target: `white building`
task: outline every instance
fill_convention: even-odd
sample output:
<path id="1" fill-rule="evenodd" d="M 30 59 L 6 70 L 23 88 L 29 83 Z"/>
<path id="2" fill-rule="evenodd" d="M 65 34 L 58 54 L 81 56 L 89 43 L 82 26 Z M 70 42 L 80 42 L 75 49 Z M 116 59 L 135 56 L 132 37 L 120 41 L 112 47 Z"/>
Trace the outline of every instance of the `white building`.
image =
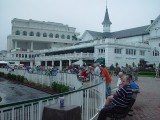
<path id="1" fill-rule="evenodd" d="M 102 23 L 103 27 L 103 32 L 101 32 L 86 30 L 81 37 L 81 41 L 77 41 L 73 46 L 68 46 L 74 43 L 71 36 L 77 35 L 75 32 L 75 28 L 70 28 L 61 24 L 60 25 L 59 29 L 53 29 L 47 25 L 51 23 L 44 24 L 43 22 L 39 22 L 34 25 L 32 20 L 26 21 L 30 23 L 30 21 L 33 28 L 36 26 L 37 28 L 32 30 L 27 24 L 24 29 L 20 27 L 15 27 L 12 32 L 12 35 L 8 37 L 8 50 L 15 48 L 20 48 L 34 50 L 39 50 L 36 54 L 40 54 L 40 56 L 35 57 L 33 61 L 37 65 L 50 66 L 52 65 L 59 66 L 61 70 L 63 66 L 67 66 L 76 60 L 83 60 L 88 63 L 93 63 L 96 59 L 101 58 L 105 58 L 105 62 L 106 66 L 111 66 L 109 65 L 118 63 L 120 66 L 124 66 L 127 64 L 132 65 L 133 63 L 138 64 L 140 60 L 144 60 L 149 62 L 150 64 L 154 63 L 158 65 L 160 62 L 160 53 L 159 55 L 160 47 L 160 15 L 149 25 L 113 32 L 111 32 L 111 22 L 109 18 L 108 10 L 106 7 L 106 11 L 104 19 Z M 59 34 L 60 39 L 56 38 L 56 34 Z M 25 30 L 27 32 L 27 36 L 23 35 Z M 12 22 L 13 26 L 16 25 L 13 20 Z M 38 32 L 40 32 L 40 36 L 36 36 Z M 50 33 L 54 36 L 50 38 Z M 22 41 L 18 44 L 19 39 Z M 40 43 L 35 44 L 38 40 Z M 61 26 L 65 31 L 61 30 Z M 55 25 L 55 22 L 50 24 Z M 47 33 L 46 38 L 44 33 Z M 42 40 L 44 44 L 42 47 Z M 46 31 L 46 25 L 48 30 Z M 52 34 L 51 29 L 54 32 Z M 65 47 L 59 47 L 67 45 Z M 39 49 L 44 49 L 43 51 Z M 64 35 L 65 37 L 61 37 Z M 71 37 L 67 37 L 68 35 Z"/>
<path id="2" fill-rule="evenodd" d="M 78 33 L 75 32 L 76 28 L 70 27 L 68 25 L 60 24 L 62 23 L 48 22 L 31 20 L 26 20 L 18 19 L 14 18 L 12 21 L 12 31 L 11 35 L 8 36 L 7 41 L 7 49 L 10 53 L 6 56 L 6 60 L 10 61 L 14 61 L 18 64 L 22 64 L 31 65 L 31 67 L 34 63 L 34 57 L 38 55 L 39 54 L 38 50 L 48 49 L 55 48 L 70 46 L 74 44 L 77 39 L 77 37 Z"/>

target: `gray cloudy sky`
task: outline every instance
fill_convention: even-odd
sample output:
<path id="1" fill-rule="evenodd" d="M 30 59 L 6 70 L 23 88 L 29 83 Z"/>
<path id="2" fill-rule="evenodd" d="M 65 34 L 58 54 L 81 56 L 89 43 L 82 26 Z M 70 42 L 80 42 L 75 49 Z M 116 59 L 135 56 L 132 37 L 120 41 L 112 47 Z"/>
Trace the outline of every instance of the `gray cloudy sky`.
<path id="1" fill-rule="evenodd" d="M 69 26 L 77 28 L 77 33 L 78 31 L 82 35 L 85 30 L 102 31 L 102 26 L 101 24 L 104 18 L 105 11 L 106 7 L 106 0 L 0 0 L 0 42 L 1 42 L 0 46 L 0 50 L 3 50 L 7 48 L 7 35 L 11 34 L 11 21 L 13 18 L 28 19 L 26 20 L 31 19 L 41 21 L 48 21 L 61 23 L 66 24 L 70 25 Z M 112 23 L 111 30 L 111 31 L 115 31 L 137 27 L 146 25 L 150 24 L 150 20 L 155 19 L 160 13 L 160 0 L 107 0 L 107 3 L 109 14 L 110 19 Z"/>

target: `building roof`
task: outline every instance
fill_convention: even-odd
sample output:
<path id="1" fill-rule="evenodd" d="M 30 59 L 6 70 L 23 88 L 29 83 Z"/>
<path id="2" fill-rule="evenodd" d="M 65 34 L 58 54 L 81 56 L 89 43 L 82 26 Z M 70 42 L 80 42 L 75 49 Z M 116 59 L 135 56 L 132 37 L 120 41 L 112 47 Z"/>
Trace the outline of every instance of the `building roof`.
<path id="1" fill-rule="evenodd" d="M 99 32 L 87 30 L 87 31 L 91 36 L 92 34 L 93 39 L 97 39 L 108 38 L 117 38 L 117 39 L 129 37 L 137 36 L 149 34 L 149 32 L 148 31 L 144 31 L 150 26 L 148 25 L 140 27 L 138 27 L 124 30 L 113 32 L 106 32 L 102 33 L 104 32 Z"/>
<path id="2" fill-rule="evenodd" d="M 116 39 L 123 38 L 130 37 L 144 35 L 149 34 L 149 32 L 145 31 L 148 27 L 149 25 L 145 26 L 144 26 L 133 28 L 120 31 L 113 32 L 111 33 L 113 38 L 118 38 Z"/>
<path id="3" fill-rule="evenodd" d="M 149 27 L 145 30 L 148 31 L 149 31 L 151 27 L 155 25 L 158 20 L 160 19 L 160 15 L 154 20 L 153 21 L 150 25 L 151 26 L 147 26 Z"/>

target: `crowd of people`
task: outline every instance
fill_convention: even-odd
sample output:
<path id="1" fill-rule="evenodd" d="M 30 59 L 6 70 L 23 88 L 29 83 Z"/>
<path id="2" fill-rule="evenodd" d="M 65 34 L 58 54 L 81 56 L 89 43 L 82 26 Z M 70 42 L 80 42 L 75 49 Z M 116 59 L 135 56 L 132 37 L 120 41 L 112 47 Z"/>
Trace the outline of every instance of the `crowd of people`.
<path id="1" fill-rule="evenodd" d="M 111 76 L 114 75 L 116 76 L 120 73 L 118 72 L 122 72 L 126 74 L 131 74 L 132 75 L 134 80 L 137 81 L 138 79 L 138 72 L 139 70 L 137 69 L 139 68 L 134 65 L 133 66 L 129 65 L 126 64 L 126 67 L 123 66 L 119 67 L 119 65 L 116 65 L 115 68 L 113 64 L 112 64 L 109 69 L 110 71 Z"/>

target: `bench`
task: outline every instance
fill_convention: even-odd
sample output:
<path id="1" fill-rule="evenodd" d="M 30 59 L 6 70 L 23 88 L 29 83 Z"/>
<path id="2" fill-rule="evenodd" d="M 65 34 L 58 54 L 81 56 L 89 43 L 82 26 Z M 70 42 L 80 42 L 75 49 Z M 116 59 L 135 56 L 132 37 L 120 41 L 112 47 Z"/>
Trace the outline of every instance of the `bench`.
<path id="1" fill-rule="evenodd" d="M 128 106 L 124 107 L 119 106 L 115 106 L 113 107 L 111 112 L 109 113 L 107 113 L 107 117 L 111 118 L 113 120 L 121 120 L 121 119 L 126 117 L 127 115 L 132 116 L 133 116 L 133 115 L 129 113 L 129 112 L 134 104 L 136 100 L 137 94 L 138 93 L 140 92 L 134 92 L 134 95 L 131 100 Z"/>
<path id="2" fill-rule="evenodd" d="M 113 120 L 121 120 L 121 119 L 126 117 L 127 116 L 130 109 L 130 107 L 128 106 L 124 107 L 118 106 L 114 106 L 111 111 L 110 113 L 107 113 L 107 117 L 111 118 Z"/>

